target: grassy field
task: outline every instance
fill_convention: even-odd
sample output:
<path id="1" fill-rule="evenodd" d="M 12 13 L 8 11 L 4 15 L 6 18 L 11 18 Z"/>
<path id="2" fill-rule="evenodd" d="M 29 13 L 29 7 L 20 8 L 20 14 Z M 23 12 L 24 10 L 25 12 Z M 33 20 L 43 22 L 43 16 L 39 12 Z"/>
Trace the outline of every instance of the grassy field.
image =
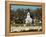
<path id="1" fill-rule="evenodd" d="M 34 31 L 41 31 L 42 29 L 42 27 L 40 26 L 18 26 L 20 27 L 11 26 L 11 32 L 27 32 L 31 31 L 29 32 Z"/>

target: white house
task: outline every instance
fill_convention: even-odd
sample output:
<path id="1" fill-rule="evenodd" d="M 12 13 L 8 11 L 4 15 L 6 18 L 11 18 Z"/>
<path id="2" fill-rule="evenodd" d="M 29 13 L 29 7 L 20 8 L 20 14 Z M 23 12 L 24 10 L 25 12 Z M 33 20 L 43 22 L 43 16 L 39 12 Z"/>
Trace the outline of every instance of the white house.
<path id="1" fill-rule="evenodd" d="M 27 18 L 25 20 L 27 21 L 24 23 L 32 23 L 32 18 L 30 17 L 30 13 L 28 11 L 27 16 Z"/>

